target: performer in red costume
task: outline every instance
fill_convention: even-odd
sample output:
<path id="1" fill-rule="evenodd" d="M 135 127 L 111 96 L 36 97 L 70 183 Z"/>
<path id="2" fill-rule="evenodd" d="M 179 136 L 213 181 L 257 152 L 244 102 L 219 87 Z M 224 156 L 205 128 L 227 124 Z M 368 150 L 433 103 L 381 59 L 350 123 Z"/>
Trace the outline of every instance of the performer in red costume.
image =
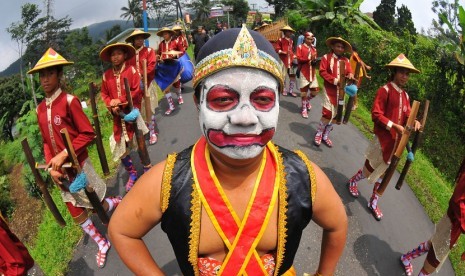
<path id="1" fill-rule="evenodd" d="M 113 116 L 113 133 L 110 139 L 110 146 L 114 161 L 120 159 L 129 175 L 129 178 L 126 184 L 126 189 L 127 193 L 131 189 L 138 177 L 137 173 L 130 156 L 131 149 L 137 148 L 134 137 L 134 125 L 125 121 L 120 117 L 120 111 L 127 115 L 130 111 L 127 105 L 126 93 L 131 93 L 134 107 L 140 110 L 141 106 L 142 94 L 140 87 L 140 83 L 141 77 L 135 68 L 125 62 L 135 55 L 135 49 L 130 44 L 120 43 L 117 43 L 106 46 L 100 53 L 101 60 L 112 64 L 111 68 L 104 72 L 102 80 L 101 91 L 102 98 L 109 110 Z M 140 114 L 136 119 L 137 128 L 142 130 L 143 134 L 149 132 Z M 124 83 L 124 78 L 128 79 L 130 91 L 126 91 Z M 144 167 L 144 172 L 148 169 Z"/>
<path id="2" fill-rule="evenodd" d="M 27 275 L 28 270 L 32 268 L 34 264 L 34 260 L 30 255 L 27 249 L 24 245 L 10 229 L 7 224 L 3 216 L 0 211 L 0 275 L 11 276 L 23 276 Z"/>
<path id="3" fill-rule="evenodd" d="M 314 36 L 311 32 L 305 32 L 304 35 L 304 43 L 298 45 L 296 52 L 301 74 L 300 79 L 300 87 L 302 103 L 302 107 L 301 114 L 303 118 L 308 118 L 308 112 L 311 108 L 310 100 L 316 96 L 319 91 L 319 87 L 316 74 L 316 67 L 317 49 L 313 46 Z M 307 94 L 310 89 L 310 95 Z"/>
<path id="4" fill-rule="evenodd" d="M 184 52 L 186 52 L 189 46 L 188 43 L 187 39 L 184 33 L 183 32 L 183 28 L 179 25 L 175 25 L 172 29 L 175 33 L 174 38 L 180 46 L 179 47 L 183 49 Z"/>
<path id="5" fill-rule="evenodd" d="M 410 73 L 420 73 L 402 53 L 390 63 L 385 66 L 392 70 L 390 81 L 385 85 L 379 88 L 376 95 L 372 109 L 372 119 L 374 123 L 374 132 L 375 136 L 368 147 L 365 155 L 366 159 L 363 167 L 349 180 L 348 187 L 350 194 L 355 197 L 359 197 L 359 192 L 357 186 L 358 181 L 364 178 L 368 178 L 368 181 L 374 185 L 373 193 L 368 204 L 368 206 L 376 220 L 380 221 L 383 215 L 378 205 L 379 201 L 379 197 L 377 191 L 382 181 L 382 177 L 389 165 L 392 156 L 404 130 L 404 126 L 410 114 L 411 107 L 409 97 L 406 91 L 403 90 L 408 81 Z M 415 130 L 419 129 L 421 124 L 415 119 Z"/>
<path id="6" fill-rule="evenodd" d="M 136 51 L 134 57 L 128 60 L 127 64 L 135 67 L 141 78 L 140 86 L 143 94 L 146 89 L 152 93 L 157 93 L 156 90 L 152 89 L 152 83 L 154 79 L 155 73 L 156 57 L 155 52 L 152 48 L 144 46 L 144 41 L 150 37 L 150 33 L 145 32 L 138 29 L 136 29 L 125 41 L 132 44 Z M 146 118 L 147 121 L 150 120 L 150 123 L 148 125 L 150 133 L 149 144 L 151 145 L 157 143 L 157 136 L 155 115 L 152 109 L 152 114 L 151 118 Z M 147 87 L 144 87 L 143 78 L 143 63 L 144 59 L 146 61 Z"/>
<path id="7" fill-rule="evenodd" d="M 294 64 L 294 60 L 296 57 L 293 51 L 294 47 L 293 42 L 291 35 L 296 32 L 290 26 L 286 25 L 286 26 L 280 29 L 283 33 L 283 37 L 279 38 L 275 45 L 276 52 L 278 53 L 280 58 L 284 65 L 286 71 L 289 78 L 289 83 L 288 87 L 284 86 L 283 95 L 286 96 L 289 92 L 293 97 L 297 97 L 297 93 L 294 93 L 294 89 L 296 82 L 296 64 Z"/>
<path id="8" fill-rule="evenodd" d="M 157 33 L 158 36 L 163 37 L 163 39 L 159 44 L 157 52 L 159 62 L 168 62 L 173 59 L 176 59 L 183 55 L 185 51 L 183 47 L 173 36 L 175 33 L 174 31 L 166 27 L 165 27 L 160 30 Z M 180 105 L 184 103 L 181 93 L 181 84 L 178 76 L 173 80 L 172 85 L 175 89 L 178 97 L 178 104 Z M 165 92 L 165 96 L 168 102 L 169 106 L 164 115 L 169 115 L 175 110 L 175 106 L 169 89 Z M 168 54 L 171 50 L 172 54 Z"/>
<path id="9" fill-rule="evenodd" d="M 339 61 L 342 60 L 345 65 L 345 77 L 352 80 L 353 76 L 350 65 L 349 60 L 342 55 L 346 52 L 351 52 L 351 45 L 345 40 L 339 37 L 331 37 L 326 40 L 326 45 L 331 48 L 331 51 L 323 56 L 320 63 L 319 74 L 324 80 L 324 97 L 322 111 L 322 116 L 314 140 L 315 145 L 319 146 L 322 141 L 330 148 L 333 144 L 329 137 L 330 132 L 333 130 L 332 120 L 336 117 L 337 113 L 338 99 L 338 85 L 344 85 L 340 83 L 341 76 L 340 75 Z"/>
<path id="10" fill-rule="evenodd" d="M 449 206 L 446 213 L 440 221 L 436 225 L 434 234 L 429 240 L 419 244 L 418 247 L 402 255 L 401 258 L 407 276 L 413 275 L 413 267 L 411 263 L 412 260 L 426 253 L 428 253 L 423 266 L 418 276 L 429 275 L 438 270 L 447 258 L 451 250 L 456 244 L 460 235 L 465 233 L 465 159 L 464 157 L 455 182 L 456 183 L 454 191 L 449 202 Z M 461 257 L 462 261 L 465 261 L 465 252 L 463 252 Z"/>
<path id="11" fill-rule="evenodd" d="M 60 187 L 62 197 L 73 219 L 97 244 L 99 249 L 96 258 L 99 269 L 105 265 L 107 251 L 110 247 L 110 243 L 97 229 L 89 217 L 89 210 L 92 206 L 83 189 L 76 192 L 70 192 L 71 187 L 67 185 L 64 179 L 72 181 L 76 175 L 73 168 L 62 170 L 62 166 L 69 158 L 65 145 L 60 132 L 63 128 L 67 129 L 80 165 L 88 180 L 88 185 L 92 185 L 95 192 L 103 204 L 104 210 L 111 211 L 120 203 L 122 197 L 110 197 L 104 199 L 106 192 L 106 184 L 95 171 L 88 157 L 87 148 L 95 138 L 94 130 L 89 120 L 83 111 L 79 99 L 63 90 L 61 84 L 63 76 L 63 66 L 73 64 L 65 59 L 50 47 L 28 74 L 39 73 L 41 86 L 45 93 L 45 100 L 40 103 L 37 108 L 37 118 L 44 145 L 45 160 L 48 165 L 50 174 L 53 180 Z"/>
<path id="12" fill-rule="evenodd" d="M 270 142 L 277 127 L 279 111 L 279 94 L 283 88 L 283 73 L 279 65 L 279 58 L 272 46 L 261 34 L 244 27 L 220 32 L 207 42 L 199 53 L 193 84 L 195 89 L 195 100 L 199 113 L 199 122 L 203 136 L 191 147 L 177 154 L 170 154 L 166 160 L 158 164 L 139 180 L 133 191 L 126 196 L 110 222 L 109 233 L 122 260 L 135 275 L 163 275 L 161 269 L 153 259 L 142 238 L 149 231 L 159 223 L 170 239 L 183 275 L 296 275 L 292 264 L 299 245 L 303 230 L 312 218 L 323 230 L 321 256 L 316 275 L 333 275 L 346 240 L 347 218 L 341 201 L 325 174 L 300 151 L 291 152 Z"/>

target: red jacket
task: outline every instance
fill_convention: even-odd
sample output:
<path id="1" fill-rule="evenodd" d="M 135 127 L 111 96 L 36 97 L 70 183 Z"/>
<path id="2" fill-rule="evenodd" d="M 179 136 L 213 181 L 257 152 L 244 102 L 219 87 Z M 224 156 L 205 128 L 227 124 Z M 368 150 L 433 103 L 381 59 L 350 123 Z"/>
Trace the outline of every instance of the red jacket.
<path id="1" fill-rule="evenodd" d="M 324 55 L 320 62 L 319 74 L 324 80 L 324 87 L 329 98 L 333 106 L 337 106 L 337 83 L 340 77 L 338 77 L 339 71 L 339 61 L 343 60 L 345 64 L 345 74 L 347 78 L 352 72 L 349 61 L 346 57 L 340 56 L 342 57 L 338 57 L 332 52 Z"/>
<path id="2" fill-rule="evenodd" d="M 82 109 L 80 101 L 76 97 L 65 92 L 61 92 L 51 103 L 50 122 L 47 117 L 47 108 L 45 100 L 41 102 L 37 108 L 37 113 L 38 123 L 43 140 L 45 160 L 48 163 L 52 158 L 65 149 L 65 145 L 61 136 L 60 130 L 66 128 L 69 134 L 80 165 L 88 158 L 87 146 L 94 140 L 95 136 L 94 130 L 89 120 Z"/>
<path id="3" fill-rule="evenodd" d="M 158 46 L 157 54 L 158 56 L 162 56 L 163 53 L 173 50 L 182 52 L 183 53 L 178 56 L 179 58 L 185 51 L 180 43 L 179 44 L 177 39 L 171 39 L 171 40 L 167 42 L 164 40 L 159 43 L 159 48 Z M 163 56 L 163 57 L 160 59 L 167 58 Z M 170 58 L 172 58 L 171 55 Z"/>
<path id="4" fill-rule="evenodd" d="M 451 239 L 451 246 L 453 245 L 460 235 L 460 233 L 465 234 L 465 159 L 462 164 L 453 194 L 449 202 L 449 206 L 447 212 L 452 224 Z"/>
<path id="5" fill-rule="evenodd" d="M 283 63 L 284 63 L 285 68 L 290 68 L 292 64 L 292 62 L 295 57 L 294 53 L 293 52 L 293 40 L 290 38 L 281 37 L 276 43 L 276 45 L 275 49 Z"/>
<path id="6" fill-rule="evenodd" d="M 177 37 L 176 40 L 179 45 L 179 47 L 183 49 L 184 52 L 187 51 L 188 47 L 189 47 L 188 42 L 185 36 L 183 35 L 181 35 Z"/>
<path id="7" fill-rule="evenodd" d="M 110 106 L 110 100 L 118 98 L 122 103 L 126 103 L 126 91 L 124 83 L 124 78 L 127 78 L 129 83 L 131 96 L 132 98 L 134 107 L 140 110 L 141 106 L 141 102 L 143 94 L 140 88 L 140 83 L 141 77 L 133 66 L 124 65 L 120 75 L 116 76 L 112 68 L 108 69 L 104 74 L 102 79 L 101 96 L 107 107 Z M 121 117 L 113 114 L 113 131 L 114 137 L 117 142 L 120 142 L 122 134 Z M 133 124 L 125 123 L 129 139 L 132 139 L 134 132 Z M 121 109 L 127 115 L 130 111 L 128 105 Z M 118 89 L 117 82 L 118 78 L 120 85 L 120 95 L 118 95 Z M 109 108 L 110 112 L 111 108 Z"/>
<path id="8" fill-rule="evenodd" d="M 409 118 L 411 108 L 408 94 L 392 82 L 391 82 L 378 89 L 372 108 L 372 120 L 374 123 L 374 133 L 378 138 L 382 148 L 383 158 L 386 163 L 390 162 L 391 157 L 394 152 L 395 148 L 399 141 L 401 136 L 392 127 L 391 129 L 393 123 L 405 126 L 408 116 Z"/>
<path id="9" fill-rule="evenodd" d="M 156 57 L 155 52 L 152 48 L 143 46 L 137 50 L 136 49 L 136 54 L 132 59 L 128 60 L 126 64 L 134 67 L 141 76 L 142 79 L 143 73 L 143 63 L 142 63 L 144 59 L 147 60 L 147 78 L 149 86 L 150 84 L 154 79 L 155 75 L 155 73 Z"/>
<path id="10" fill-rule="evenodd" d="M 317 57 L 317 49 L 312 46 L 308 46 L 305 42 L 297 47 L 296 53 L 299 64 L 301 67 L 301 74 L 310 82 L 312 82 L 316 76 L 316 67 L 311 65 L 311 61 L 315 60 Z"/>

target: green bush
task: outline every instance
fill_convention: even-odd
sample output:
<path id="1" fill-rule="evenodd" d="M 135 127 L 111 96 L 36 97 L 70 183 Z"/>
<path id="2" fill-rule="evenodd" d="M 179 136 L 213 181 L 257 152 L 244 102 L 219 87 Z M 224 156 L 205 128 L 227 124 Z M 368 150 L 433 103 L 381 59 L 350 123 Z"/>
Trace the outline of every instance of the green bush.
<path id="1" fill-rule="evenodd" d="M 10 216 L 12 213 L 14 209 L 14 205 L 10 197 L 10 192 L 8 180 L 8 176 L 6 175 L 1 175 L 0 178 L 0 212 L 6 216 Z"/>

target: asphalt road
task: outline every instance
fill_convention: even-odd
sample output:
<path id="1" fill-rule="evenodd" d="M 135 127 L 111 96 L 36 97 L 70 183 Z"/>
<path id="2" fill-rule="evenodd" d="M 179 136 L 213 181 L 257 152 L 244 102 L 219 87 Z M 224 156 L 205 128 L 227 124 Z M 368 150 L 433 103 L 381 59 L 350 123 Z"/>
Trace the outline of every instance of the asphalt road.
<path id="1" fill-rule="evenodd" d="M 300 98 L 283 97 L 279 100 L 281 106 L 279 123 L 274 142 L 289 149 L 300 149 L 328 175 L 345 206 L 349 220 L 349 227 L 346 246 L 338 265 L 336 275 L 405 275 L 399 259 L 402 253 L 413 248 L 430 237 L 435 228 L 407 184 L 399 191 L 395 190 L 393 185 L 388 188 L 381 199 L 380 206 L 384 214 L 382 221 L 376 221 L 366 207 L 373 188 L 363 179 L 359 184 L 361 196 L 356 199 L 349 195 L 346 185 L 347 181 L 363 164 L 365 150 L 369 142 L 352 124 L 336 126 L 331 134 L 334 148 L 328 148 L 323 144 L 319 147 L 314 146 L 312 141 L 321 115 L 321 98 L 317 97 L 312 102 L 313 108 L 309 113 L 309 118 L 305 119 L 300 116 Z M 160 132 L 158 143 L 148 147 L 152 163 L 163 161 L 168 153 L 177 152 L 192 144 L 199 138 L 200 134 L 197 112 L 192 100 L 193 90 L 186 86 L 184 93 L 185 103 L 169 116 L 163 116 L 166 106 L 166 100 L 161 101 L 156 114 L 157 121 Z M 69 265 L 69 275 L 133 275 L 122 262 L 115 249 L 110 249 L 104 269 L 97 268 L 95 260 L 97 245 L 86 235 L 79 243 L 73 259 Z M 318 265 L 322 230 L 311 221 L 305 231 L 295 261 L 295 267 L 298 275 L 315 272 Z M 161 266 L 167 275 L 182 275 L 177 264 L 170 243 L 159 226 L 147 234 L 144 239 L 157 263 Z M 108 182 L 108 191 L 109 195 L 124 194 L 124 184 L 127 180 L 127 172 L 121 166 L 116 177 Z M 448 260 L 437 275 L 455 275 L 451 265 Z M 413 261 L 414 271 L 413 275 L 417 275 L 423 263 L 425 255 Z M 106 229 L 101 225 L 99 229 L 106 234 Z M 137 154 L 133 153 L 133 158 L 138 159 Z M 398 178 L 395 174 L 392 181 Z"/>

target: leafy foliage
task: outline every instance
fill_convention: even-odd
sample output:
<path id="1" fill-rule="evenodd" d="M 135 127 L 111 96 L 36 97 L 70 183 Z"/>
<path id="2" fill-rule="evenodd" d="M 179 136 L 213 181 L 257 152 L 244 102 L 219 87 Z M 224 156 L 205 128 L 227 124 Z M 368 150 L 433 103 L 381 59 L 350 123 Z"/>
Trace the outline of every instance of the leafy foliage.
<path id="1" fill-rule="evenodd" d="M 210 10 L 213 5 L 211 1 L 209 0 L 194 0 L 187 4 L 186 3 L 186 7 L 193 10 L 196 15 L 196 20 L 203 21 L 209 18 L 210 12 Z"/>
<path id="2" fill-rule="evenodd" d="M 22 83 L 19 79 L 19 75 L 15 75 L 10 77 L 0 78 L 0 90 L 2 97 L 0 97 L 0 128 L 1 132 L 0 134 L 0 138 L 4 140 L 8 140 L 12 141 L 14 137 L 12 131 L 13 125 L 19 114 L 21 110 L 23 105 L 30 97 L 30 96 L 24 93 L 18 83 Z"/>
<path id="3" fill-rule="evenodd" d="M 14 207 L 13 202 L 11 201 L 9 193 L 10 193 L 9 185 L 8 180 L 8 176 L 6 175 L 0 175 L 0 210 L 2 214 L 6 216 L 10 216 L 13 211 Z"/>
<path id="4" fill-rule="evenodd" d="M 399 8 L 397 8 L 397 22 L 396 31 L 398 34 L 403 32 L 403 30 L 407 30 L 411 35 L 416 35 L 416 30 L 414 26 L 414 24 L 412 20 L 412 16 L 410 11 L 407 6 L 403 5 Z"/>
<path id="5" fill-rule="evenodd" d="M 275 11 L 275 15 L 276 17 L 280 17 L 284 15 L 287 10 L 296 9 L 298 6 L 297 1 L 291 0 L 266 0 L 267 3 L 271 5 L 274 5 Z M 322 1 L 317 1 L 320 2 Z"/>
<path id="6" fill-rule="evenodd" d="M 121 18 L 126 19 L 128 21 L 132 20 L 134 25 L 134 27 L 138 28 L 143 26 L 142 9 L 140 2 L 141 1 L 135 0 L 128 0 L 128 4 L 127 7 L 122 7 L 121 10 L 123 12 L 120 16 Z"/>
<path id="7" fill-rule="evenodd" d="M 376 23 L 383 29 L 385 30 L 392 31 L 395 25 L 395 16 L 396 0 L 381 0 L 380 4 L 373 13 L 373 18 Z"/>

